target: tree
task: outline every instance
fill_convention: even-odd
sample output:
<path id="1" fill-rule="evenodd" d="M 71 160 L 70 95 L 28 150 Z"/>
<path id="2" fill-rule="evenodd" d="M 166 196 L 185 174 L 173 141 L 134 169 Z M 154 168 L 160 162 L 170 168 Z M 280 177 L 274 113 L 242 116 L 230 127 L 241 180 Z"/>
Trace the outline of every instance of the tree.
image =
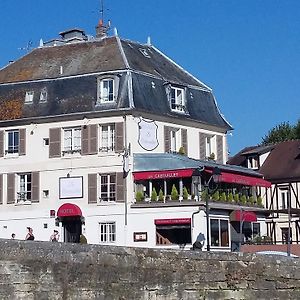
<path id="1" fill-rule="evenodd" d="M 292 126 L 287 122 L 283 122 L 273 128 L 272 128 L 264 138 L 262 138 L 262 145 L 266 145 L 273 144 L 285 141 L 290 140 L 296 139 L 296 126 Z"/>
<path id="2" fill-rule="evenodd" d="M 296 139 L 300 139 L 300 118 L 294 128 L 295 136 Z"/>

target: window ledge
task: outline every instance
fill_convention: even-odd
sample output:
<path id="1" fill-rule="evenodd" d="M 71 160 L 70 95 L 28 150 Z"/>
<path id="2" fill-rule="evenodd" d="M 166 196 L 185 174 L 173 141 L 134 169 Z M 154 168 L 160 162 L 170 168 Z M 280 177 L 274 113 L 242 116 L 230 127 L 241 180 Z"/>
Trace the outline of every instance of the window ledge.
<path id="1" fill-rule="evenodd" d="M 23 201 L 25 200 L 21 200 L 17 202 L 16 201 L 15 206 L 30 205 L 33 203 L 29 200 L 27 200 Z"/>

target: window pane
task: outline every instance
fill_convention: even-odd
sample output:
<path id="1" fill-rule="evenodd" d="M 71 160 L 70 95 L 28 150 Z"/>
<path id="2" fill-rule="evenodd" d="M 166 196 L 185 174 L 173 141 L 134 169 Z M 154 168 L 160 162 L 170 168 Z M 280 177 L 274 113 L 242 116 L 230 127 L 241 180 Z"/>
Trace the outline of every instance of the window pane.
<path id="1" fill-rule="evenodd" d="M 221 236 L 221 246 L 225 246 L 223 247 L 229 246 L 229 238 L 228 225 L 228 221 L 224 220 L 220 220 L 220 224 L 221 226 L 220 225 L 221 232 L 220 230 Z"/>
<path id="2" fill-rule="evenodd" d="M 211 245 L 214 246 L 218 246 L 220 245 L 219 236 L 219 220 L 215 219 L 211 219 L 210 222 L 211 239 Z"/>

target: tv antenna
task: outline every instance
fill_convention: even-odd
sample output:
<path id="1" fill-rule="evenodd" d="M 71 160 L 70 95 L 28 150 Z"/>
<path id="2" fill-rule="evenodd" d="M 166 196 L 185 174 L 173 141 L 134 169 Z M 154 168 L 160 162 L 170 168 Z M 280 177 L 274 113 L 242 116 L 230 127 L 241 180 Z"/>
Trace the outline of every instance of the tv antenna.
<path id="1" fill-rule="evenodd" d="M 33 43 L 30 39 L 27 43 L 28 44 L 24 47 L 21 47 L 17 49 L 20 50 L 25 50 L 27 54 L 32 48 L 34 47 L 32 47 Z"/>

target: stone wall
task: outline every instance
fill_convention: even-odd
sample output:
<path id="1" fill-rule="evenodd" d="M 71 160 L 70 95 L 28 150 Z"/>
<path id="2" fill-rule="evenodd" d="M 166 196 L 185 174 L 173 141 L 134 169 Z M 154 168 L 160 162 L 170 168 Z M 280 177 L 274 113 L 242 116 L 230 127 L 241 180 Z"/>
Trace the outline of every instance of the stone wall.
<path id="1" fill-rule="evenodd" d="M 20 241 L 0 240 L 0 299 L 90 299 L 126 300 L 143 299 L 152 300 L 197 299 L 300 299 L 300 260 L 283 257 L 273 257 L 251 254 L 221 253 L 211 253 L 188 251 L 180 251 L 114 247 L 94 245 L 78 245 L 59 243 Z"/>

